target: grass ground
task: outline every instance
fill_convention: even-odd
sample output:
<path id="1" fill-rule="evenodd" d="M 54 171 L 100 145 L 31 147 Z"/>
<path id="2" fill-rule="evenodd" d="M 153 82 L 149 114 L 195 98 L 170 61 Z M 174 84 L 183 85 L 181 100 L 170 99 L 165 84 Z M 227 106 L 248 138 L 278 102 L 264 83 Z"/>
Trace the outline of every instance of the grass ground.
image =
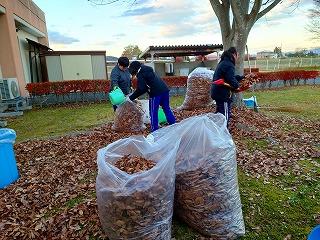
<path id="1" fill-rule="evenodd" d="M 22 117 L 8 119 L 8 127 L 14 129 L 17 134 L 17 142 L 24 141 L 28 139 L 60 136 L 72 132 L 82 131 L 93 127 L 113 119 L 113 110 L 110 103 L 95 103 L 97 104 L 77 105 L 71 105 L 64 107 L 53 107 L 38 109 L 34 109 L 30 111 L 25 111 Z"/>
<path id="2" fill-rule="evenodd" d="M 297 87 L 292 87 L 284 89 L 278 90 L 264 91 L 246 92 L 244 95 L 245 99 L 254 95 L 257 97 L 257 102 L 261 107 L 261 111 L 268 114 L 277 115 L 288 115 L 298 117 L 313 119 L 320 119 L 320 113 L 319 109 L 320 103 L 320 87 L 318 86 L 313 87 L 309 86 L 301 86 Z"/>
<path id="3" fill-rule="evenodd" d="M 304 174 L 297 177 L 289 171 L 285 176 L 273 177 L 267 180 L 254 178 L 239 170 L 239 183 L 246 228 L 246 234 L 243 240 L 282 240 L 286 238 L 292 240 L 306 239 L 307 235 L 315 224 L 315 215 L 320 216 L 320 206 L 317 199 L 320 199 L 320 158 L 313 161 L 307 160 L 302 160 L 298 163 Z M 43 138 L 62 135 L 72 132 L 86 130 L 113 118 L 113 112 L 110 104 L 106 103 L 68 107 L 57 107 L 41 109 L 37 109 L 27 112 L 21 117 L 9 120 L 8 127 L 16 130 L 19 141 L 35 138 Z M 276 108 L 263 108 L 260 110 L 267 114 L 283 116 L 287 115 L 319 121 L 320 117 L 320 89 L 306 86 L 274 91 L 255 92 L 260 106 L 268 106 Z M 173 234 L 176 240 L 198 239 L 199 235 L 178 220 L 174 220 L 173 229 Z M 254 143 L 257 148 L 265 149 L 267 145 L 263 140 L 254 142 L 250 139 L 242 140 L 251 147 Z M 82 201 L 81 195 L 67 202 L 67 207 L 71 207 Z M 183 102 L 183 97 L 172 97 L 171 106 L 178 106 Z M 285 129 L 295 130 L 296 126 L 287 125 Z M 252 93 L 247 93 L 244 97 L 250 97 Z"/>
<path id="4" fill-rule="evenodd" d="M 305 238 L 315 224 L 314 219 L 315 214 L 320 212 L 320 207 L 316 199 L 320 199 L 320 185 L 318 180 L 320 167 L 307 162 L 301 162 L 300 167 L 304 169 L 308 177 L 295 177 L 290 173 L 286 176 L 273 178 L 267 183 L 262 180 L 258 180 L 247 176 L 240 171 L 239 178 L 240 190 L 246 226 L 246 236 L 242 238 L 247 240 L 282 239 L 288 238 L 300 240 Z"/>

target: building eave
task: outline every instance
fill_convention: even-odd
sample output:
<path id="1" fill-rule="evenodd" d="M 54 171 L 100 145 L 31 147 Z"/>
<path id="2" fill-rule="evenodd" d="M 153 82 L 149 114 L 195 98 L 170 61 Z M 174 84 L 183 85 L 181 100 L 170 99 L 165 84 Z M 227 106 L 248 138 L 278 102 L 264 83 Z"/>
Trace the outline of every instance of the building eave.
<path id="1" fill-rule="evenodd" d="M 1 5 L 0 6 L 0 14 L 5 14 L 6 12 L 6 8 Z"/>

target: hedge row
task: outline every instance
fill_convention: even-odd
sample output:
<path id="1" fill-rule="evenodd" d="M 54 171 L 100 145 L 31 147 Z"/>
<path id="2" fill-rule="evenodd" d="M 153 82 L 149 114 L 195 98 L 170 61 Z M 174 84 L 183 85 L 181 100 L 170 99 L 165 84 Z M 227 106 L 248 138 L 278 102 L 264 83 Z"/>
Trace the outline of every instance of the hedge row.
<path id="1" fill-rule="evenodd" d="M 320 76 L 320 71 L 310 71 L 301 70 L 297 71 L 288 71 L 268 72 L 262 72 L 256 73 L 260 79 L 260 82 L 273 81 L 282 80 L 286 81 L 291 80 L 301 80 L 314 79 Z"/>
<path id="2" fill-rule="evenodd" d="M 74 92 L 81 92 L 85 93 L 92 92 L 108 92 L 110 87 L 110 82 L 105 80 L 73 80 L 71 81 L 48 82 L 40 83 L 29 83 L 26 85 L 26 89 L 29 93 L 32 96 L 45 95 L 52 94 L 61 95 Z"/>
<path id="3" fill-rule="evenodd" d="M 31 96 L 38 96 L 52 94 L 61 95 L 80 92 L 83 93 L 105 93 L 109 92 L 110 88 L 110 81 L 106 80 L 73 80 L 71 81 L 50 82 L 38 83 L 31 83 L 27 84 L 26 88 Z M 260 79 L 260 82 L 268 82 L 280 80 L 288 81 L 293 80 L 301 80 L 314 79 L 320 76 L 320 71 L 308 71 L 300 70 L 298 71 L 282 71 L 274 72 L 256 73 Z M 187 81 L 187 76 L 173 76 L 169 77 L 162 77 L 169 87 L 186 87 Z M 137 83 L 135 78 L 133 81 L 133 86 L 136 87 Z"/>

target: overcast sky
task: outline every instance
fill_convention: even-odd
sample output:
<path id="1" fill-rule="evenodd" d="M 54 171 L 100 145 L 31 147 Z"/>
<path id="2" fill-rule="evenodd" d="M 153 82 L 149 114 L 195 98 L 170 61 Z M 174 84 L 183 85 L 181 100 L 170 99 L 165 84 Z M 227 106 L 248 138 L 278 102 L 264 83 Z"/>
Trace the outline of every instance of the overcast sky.
<path id="1" fill-rule="evenodd" d="M 48 31 L 50 47 L 55 50 L 107 50 L 107 55 L 120 56 L 125 46 L 131 44 L 138 45 L 142 51 L 151 45 L 206 44 L 218 44 L 222 43 L 219 25 L 216 17 L 208 0 L 137 0 L 134 6 L 123 1 L 105 6 L 96 6 L 85 0 L 32 0 L 45 12 Z M 308 19 L 308 9 L 313 7 L 312 0 L 301 0 L 298 7 L 290 4 L 295 0 L 285 0 L 256 23 L 250 33 L 248 41 L 249 52 L 254 53 L 264 50 L 272 50 L 277 46 L 282 47 L 283 51 L 290 51 L 300 48 L 320 47 L 320 43 L 312 40 L 310 35 L 305 29 Z"/>

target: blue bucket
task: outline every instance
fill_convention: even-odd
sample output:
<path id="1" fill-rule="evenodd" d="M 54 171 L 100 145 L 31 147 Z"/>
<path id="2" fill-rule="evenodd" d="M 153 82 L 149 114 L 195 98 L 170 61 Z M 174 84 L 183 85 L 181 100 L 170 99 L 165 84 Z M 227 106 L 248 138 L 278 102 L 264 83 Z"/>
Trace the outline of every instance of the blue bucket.
<path id="1" fill-rule="evenodd" d="M 315 227 L 311 232 L 308 237 L 308 240 L 319 240 L 320 238 L 320 225 L 319 225 Z"/>
<path id="2" fill-rule="evenodd" d="M 13 146 L 14 142 L 16 138 L 16 134 L 14 130 L 6 128 L 2 128 L 1 130 L 0 128 L 0 189 L 4 188 L 18 179 L 18 171 L 15 158 Z"/>
<path id="3" fill-rule="evenodd" d="M 243 99 L 244 103 L 247 108 L 253 108 L 258 105 L 257 104 L 256 98 L 255 96 L 250 97 L 252 98 Z"/>

